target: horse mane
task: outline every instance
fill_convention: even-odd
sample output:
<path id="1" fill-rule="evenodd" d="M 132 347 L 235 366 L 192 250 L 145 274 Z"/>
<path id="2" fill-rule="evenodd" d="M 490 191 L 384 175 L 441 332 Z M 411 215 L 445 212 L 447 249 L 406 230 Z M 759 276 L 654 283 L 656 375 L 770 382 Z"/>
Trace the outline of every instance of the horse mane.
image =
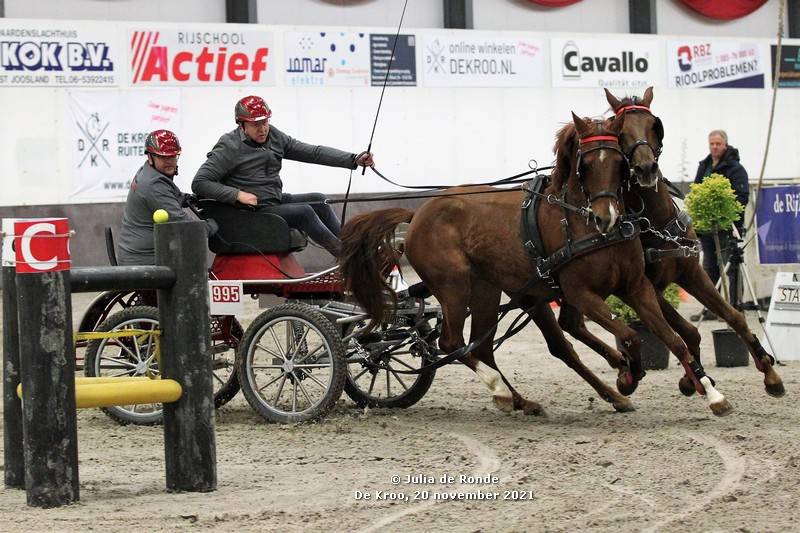
<path id="1" fill-rule="evenodd" d="M 575 150 L 577 140 L 576 129 L 573 123 L 569 122 L 562 127 L 556 134 L 553 148 L 553 152 L 556 157 L 556 164 L 551 176 L 553 186 L 557 189 L 561 189 L 568 178 L 571 171 L 571 163 L 572 155 Z"/>
<path id="2" fill-rule="evenodd" d="M 556 133 L 556 138 L 553 150 L 556 157 L 556 163 L 551 178 L 553 186 L 557 189 L 561 189 L 569 179 L 572 173 L 572 165 L 574 157 L 577 150 L 578 141 L 578 137 L 575 126 L 573 122 L 569 122 Z M 607 127 L 610 123 L 603 122 L 584 116 L 583 120 L 589 124 L 594 125 L 593 135 L 614 134 L 609 131 Z"/>
<path id="3" fill-rule="evenodd" d="M 631 105 L 644 105 L 641 97 L 635 96 L 626 96 L 618 100 L 622 106 Z M 611 111 L 613 112 L 613 108 Z"/>

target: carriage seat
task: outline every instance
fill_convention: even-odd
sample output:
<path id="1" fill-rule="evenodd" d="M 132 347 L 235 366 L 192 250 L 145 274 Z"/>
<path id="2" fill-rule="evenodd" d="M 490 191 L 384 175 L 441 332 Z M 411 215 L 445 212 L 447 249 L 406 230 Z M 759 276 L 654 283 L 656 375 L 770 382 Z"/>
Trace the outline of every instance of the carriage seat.
<path id="1" fill-rule="evenodd" d="M 234 206 L 211 200 L 198 200 L 200 218 L 214 220 L 219 228 L 217 233 L 209 237 L 209 249 L 216 254 L 286 253 L 300 251 L 306 247 L 307 239 L 304 233 L 289 226 L 283 218 L 274 214 L 255 211 L 245 207 Z"/>

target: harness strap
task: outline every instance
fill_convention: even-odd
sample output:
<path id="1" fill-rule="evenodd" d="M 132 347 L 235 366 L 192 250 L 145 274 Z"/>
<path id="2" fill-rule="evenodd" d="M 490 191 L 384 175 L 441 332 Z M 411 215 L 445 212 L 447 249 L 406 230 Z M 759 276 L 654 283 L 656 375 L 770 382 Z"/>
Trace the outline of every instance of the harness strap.
<path id="1" fill-rule="evenodd" d="M 670 249 L 663 249 L 645 248 L 645 257 L 646 263 L 655 263 L 667 258 L 680 257 L 699 257 L 699 250 L 695 247 L 679 246 L 681 247 Z"/>

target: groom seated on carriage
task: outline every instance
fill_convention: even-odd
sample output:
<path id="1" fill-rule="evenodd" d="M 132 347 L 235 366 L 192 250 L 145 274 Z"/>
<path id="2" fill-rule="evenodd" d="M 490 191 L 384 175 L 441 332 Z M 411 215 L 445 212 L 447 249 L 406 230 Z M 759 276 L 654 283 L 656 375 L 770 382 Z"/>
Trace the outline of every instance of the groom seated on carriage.
<path id="1" fill-rule="evenodd" d="M 153 215 L 156 210 L 164 209 L 172 222 L 190 219 L 190 215 L 183 210 L 185 195 L 173 181 L 178 172 L 178 158 L 181 152 L 181 147 L 177 137 L 172 131 L 162 129 L 151 132 L 145 139 L 145 150 L 147 160 L 138 171 L 131 183 L 126 202 L 118 243 L 117 263 L 124 266 L 139 265 L 155 265 Z M 214 220 L 206 220 L 208 235 L 214 234 L 218 229 Z"/>

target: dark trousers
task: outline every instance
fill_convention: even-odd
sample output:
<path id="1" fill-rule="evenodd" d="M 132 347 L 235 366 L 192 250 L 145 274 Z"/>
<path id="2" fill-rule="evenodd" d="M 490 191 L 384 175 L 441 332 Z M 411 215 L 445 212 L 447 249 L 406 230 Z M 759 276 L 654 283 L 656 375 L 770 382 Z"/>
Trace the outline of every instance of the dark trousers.
<path id="1" fill-rule="evenodd" d="M 283 193 L 280 205 L 259 207 L 259 211 L 273 213 L 283 217 L 289 226 L 303 231 L 314 241 L 336 256 L 340 245 L 338 237 L 341 229 L 341 224 L 338 217 L 331 207 L 325 203 L 326 195 L 319 193 L 293 194 Z"/>
<path id="2" fill-rule="evenodd" d="M 723 265 L 718 264 L 714 239 L 712 234 L 699 234 L 703 255 L 703 267 L 715 285 L 718 281 L 725 265 L 730 259 L 732 251 L 738 244 L 731 231 L 720 231 L 719 236 L 720 246 Z M 732 264 L 728 271 L 728 285 L 730 294 L 739 294 L 739 280 L 738 271 L 739 265 Z M 739 301 L 739 298 L 731 298 L 731 301 Z M 739 230 L 741 235 L 743 235 L 743 230 Z"/>

